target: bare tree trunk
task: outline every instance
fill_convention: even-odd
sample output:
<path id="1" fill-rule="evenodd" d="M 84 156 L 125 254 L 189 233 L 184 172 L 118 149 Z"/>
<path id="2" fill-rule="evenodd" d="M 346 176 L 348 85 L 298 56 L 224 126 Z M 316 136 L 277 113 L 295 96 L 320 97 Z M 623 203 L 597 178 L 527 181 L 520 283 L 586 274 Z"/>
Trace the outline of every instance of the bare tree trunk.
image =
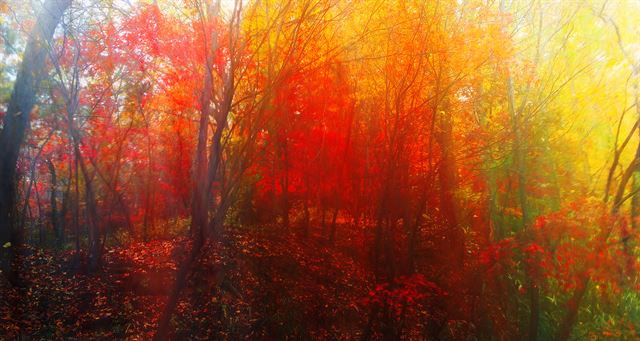
<path id="1" fill-rule="evenodd" d="M 16 165 L 21 146 L 29 126 L 30 117 L 36 101 L 36 92 L 42 77 L 46 70 L 47 43 L 52 39 L 54 31 L 64 12 L 70 4 L 70 0 L 47 0 L 38 15 L 34 29 L 27 43 L 22 63 L 18 72 L 12 93 L 3 122 L 3 127 L 0 133 L 0 268 L 11 279 L 15 278 L 10 266 L 14 247 L 3 247 L 9 243 L 19 244 L 19 235 L 11 228 L 14 222 L 15 202 Z"/>
<path id="2" fill-rule="evenodd" d="M 158 326 L 153 339 L 155 341 L 168 339 L 170 328 L 170 320 L 177 305 L 181 293 L 186 285 L 189 273 L 193 264 L 198 257 L 204 243 L 204 235 L 208 220 L 207 168 L 207 161 L 206 150 L 209 120 L 211 92 L 212 91 L 211 58 L 209 55 L 207 63 L 207 71 L 205 77 L 205 81 L 201 97 L 201 112 L 199 126 L 199 131 L 194 174 L 190 232 L 193 243 L 191 250 L 187 259 L 180 265 L 175 279 L 174 284 L 158 322 Z"/>
<path id="3" fill-rule="evenodd" d="M 60 210 L 59 215 L 59 222 L 60 226 L 59 226 L 61 233 L 61 238 L 58 246 L 62 247 L 66 242 L 67 235 L 66 234 L 66 228 L 67 224 L 66 219 L 67 213 L 69 209 L 69 204 L 71 192 L 71 167 L 67 185 L 65 191 L 62 195 L 62 201 Z"/>
<path id="4" fill-rule="evenodd" d="M 194 264 L 199 255 L 203 245 L 203 240 L 201 234 L 197 234 L 193 239 L 193 244 L 190 252 L 186 260 L 182 262 L 176 274 L 176 279 L 159 320 L 157 329 L 153 339 L 155 341 L 169 339 L 170 323 L 169 323 L 179 299 L 181 293 L 187 283 L 188 275 L 192 265 Z"/>
<path id="5" fill-rule="evenodd" d="M 50 204 L 51 210 L 50 217 L 53 229 L 55 233 L 58 244 L 59 245 L 62 243 L 63 237 L 62 225 L 60 221 L 60 215 L 57 208 L 57 177 L 55 167 L 53 163 L 50 159 L 46 160 L 50 173 L 51 177 L 50 200 Z"/>
<path id="6" fill-rule="evenodd" d="M 322 231 L 323 235 L 326 234 L 326 206 L 324 202 L 321 202 L 321 223 Z"/>
<path id="7" fill-rule="evenodd" d="M 71 140 L 76 163 L 76 174 L 79 166 L 84 181 L 85 189 L 85 201 L 88 219 L 87 218 L 88 231 L 89 271 L 93 272 L 100 266 L 101 251 L 99 221 L 97 210 L 97 204 L 93 184 L 93 180 L 89 173 L 88 169 L 80 148 L 82 141 L 78 127 L 76 125 L 75 120 L 78 109 L 78 89 L 79 83 L 77 73 L 74 73 L 74 80 L 72 84 L 75 88 L 71 92 L 69 88 L 63 87 L 62 89 L 65 96 L 67 115 L 67 127 Z M 60 77 L 60 69 L 58 64 L 56 64 Z M 76 55 L 76 64 L 78 59 L 78 55 Z"/>
<path id="8" fill-rule="evenodd" d="M 624 245 L 625 254 L 627 261 L 627 271 L 632 272 L 635 260 L 630 250 L 629 243 L 630 236 L 638 229 L 638 220 L 640 217 L 640 170 L 635 170 L 633 174 L 631 189 L 631 210 L 630 214 L 631 222 L 631 226 L 634 231 L 630 233 L 627 231 L 622 231 L 622 238 Z M 640 122 L 640 108 L 637 106 L 640 104 L 638 96 L 638 85 L 636 82 L 634 89 L 636 93 L 635 98 L 636 113 L 638 122 Z M 635 156 L 635 160 L 640 160 L 640 148 L 637 148 Z M 640 137 L 640 129 L 638 134 Z"/>
<path id="9" fill-rule="evenodd" d="M 526 185 L 526 176 L 525 157 L 523 151 L 524 147 L 523 130 L 522 107 L 520 110 L 516 109 L 515 100 L 515 92 L 511 76 L 507 76 L 507 84 L 508 106 L 511 118 L 514 136 L 513 147 L 514 165 L 518 180 L 518 199 L 521 212 L 521 229 L 525 230 L 527 226 L 529 218 L 527 202 Z M 534 341 L 538 339 L 538 334 L 540 316 L 539 289 L 534 276 L 537 271 L 536 267 L 533 263 L 530 269 L 527 269 L 527 287 L 530 311 L 529 320 L 528 340 Z"/>
<path id="10" fill-rule="evenodd" d="M 42 248 L 44 248 L 46 243 L 45 228 L 45 223 L 43 220 L 43 210 L 41 201 L 40 192 L 36 185 L 34 188 L 35 193 L 38 212 L 36 219 L 36 223 L 38 227 L 39 239 L 38 245 Z"/>
<path id="11" fill-rule="evenodd" d="M 388 269 L 383 261 L 383 257 L 385 237 L 385 232 L 384 223 L 386 219 L 388 204 L 389 183 L 387 180 L 381 192 L 380 206 L 379 206 L 376 220 L 376 224 L 374 234 L 374 241 L 372 253 L 372 266 L 374 270 L 374 274 L 376 278 L 376 282 L 379 282 L 384 279 L 389 283 L 393 278 L 389 277 Z"/>
<path id="12" fill-rule="evenodd" d="M 455 161 L 455 157 L 453 151 L 453 130 L 451 113 L 446 111 L 447 107 L 445 104 L 444 110 L 437 112 L 437 131 L 435 138 L 441 150 L 441 160 L 438 175 L 440 207 L 440 211 L 447 224 L 447 227 L 450 231 L 448 235 L 450 250 L 450 256 L 453 263 L 457 266 L 461 266 L 464 258 L 464 235 L 459 227 L 458 214 L 458 209 L 455 197 L 455 193 L 457 181 L 457 175 Z"/>
<path id="13" fill-rule="evenodd" d="M 335 241 L 336 227 L 337 223 L 337 218 L 339 210 L 337 205 L 335 206 L 332 217 L 331 228 L 329 237 L 329 241 L 332 243 L 336 242 Z"/>
<path id="14" fill-rule="evenodd" d="M 73 160 L 74 158 L 74 184 L 73 217 L 73 221 L 75 236 L 75 260 L 77 264 L 79 264 L 80 250 L 80 222 L 79 185 L 79 181 L 78 160 L 74 153 Z"/>
<path id="15" fill-rule="evenodd" d="M 419 201 L 418 207 L 413 224 L 410 228 L 408 239 L 407 264 L 407 274 L 410 275 L 414 273 L 415 271 L 416 264 L 415 264 L 417 249 L 420 239 L 420 232 L 423 219 L 423 215 L 427 208 L 427 194 L 426 185 L 425 183 L 423 192 Z"/>
<path id="16" fill-rule="evenodd" d="M 158 322 L 158 326 L 153 340 L 167 340 L 170 329 L 170 320 L 177 305 L 180 295 L 186 284 L 191 267 L 199 255 L 203 245 L 209 221 L 209 210 L 208 205 L 211 201 L 211 191 L 214 180 L 217 174 L 220 152 L 220 141 L 224 127 L 221 125 L 222 121 L 218 120 L 211 148 L 209 163 L 207 165 L 207 147 L 208 133 L 211 111 L 211 104 L 213 85 L 213 55 L 218 46 L 216 34 L 212 32 L 211 44 L 206 51 L 206 64 L 204 82 L 200 99 L 200 114 L 198 139 L 194 169 L 193 191 L 190 229 L 193 243 L 189 256 L 179 267 L 173 287 Z M 219 14 L 220 0 L 213 6 L 206 2 L 207 18 L 200 16 L 201 23 L 204 27 L 206 21 L 212 19 Z"/>
<path id="17" fill-rule="evenodd" d="M 639 225 L 638 219 L 640 219 L 640 172 L 636 171 L 633 176 L 632 183 L 632 193 L 634 193 L 631 198 L 631 225 L 633 230 L 637 230 Z M 636 155 L 636 157 L 640 157 L 640 155 Z"/>
<path id="18" fill-rule="evenodd" d="M 77 161 L 78 164 L 82 173 L 85 187 L 85 201 L 88 219 L 87 224 L 88 224 L 89 262 L 89 271 L 93 272 L 93 271 L 97 270 L 100 264 L 101 253 L 100 236 L 96 199 L 92 181 L 79 148 L 79 142 L 78 137 L 74 137 L 74 148 Z"/>
<path id="19" fill-rule="evenodd" d="M 580 283 L 578 288 L 574 292 L 568 302 L 568 310 L 560 324 L 556 340 L 563 341 L 569 340 L 572 331 L 577 319 L 580 303 L 586 291 L 589 282 L 588 278 L 582 283 Z"/>
<path id="20" fill-rule="evenodd" d="M 309 234 L 310 222 L 310 210 L 309 206 L 310 196 L 309 194 L 310 190 L 310 181 L 309 176 L 307 173 L 305 176 L 305 186 L 304 209 L 304 213 L 302 225 L 303 233 L 303 237 L 307 238 Z"/>

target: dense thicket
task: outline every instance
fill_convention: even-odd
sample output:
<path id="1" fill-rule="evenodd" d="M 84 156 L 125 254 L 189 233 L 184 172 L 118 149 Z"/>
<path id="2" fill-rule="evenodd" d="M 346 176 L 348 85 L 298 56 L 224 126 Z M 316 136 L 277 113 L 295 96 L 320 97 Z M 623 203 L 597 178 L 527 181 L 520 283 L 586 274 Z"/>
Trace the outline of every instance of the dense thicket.
<path id="1" fill-rule="evenodd" d="M 14 1 L 0 2 L 0 37 L 3 49 L 0 70 L 0 255 L 1 270 L 0 334 L 51 338 L 80 337 L 197 338 L 528 339 L 637 338 L 640 325 L 637 228 L 640 211 L 640 141 L 638 4 L 623 1 L 479 0 L 391 1 L 369 0 L 168 0 L 148 1 L 52 0 Z"/>

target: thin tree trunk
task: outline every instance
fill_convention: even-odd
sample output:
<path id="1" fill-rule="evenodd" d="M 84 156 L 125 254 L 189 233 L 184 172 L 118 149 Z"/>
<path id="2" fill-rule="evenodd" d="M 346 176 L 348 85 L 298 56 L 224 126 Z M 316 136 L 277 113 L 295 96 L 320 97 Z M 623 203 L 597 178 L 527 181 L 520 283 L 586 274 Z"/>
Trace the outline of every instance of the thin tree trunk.
<path id="1" fill-rule="evenodd" d="M 94 190 L 92 177 L 90 175 L 83 156 L 80 149 L 82 142 L 80 134 L 75 122 L 75 118 L 78 106 L 77 89 L 72 92 L 66 88 L 62 88 L 66 98 L 67 122 L 67 126 L 71 140 L 76 162 L 76 174 L 78 165 L 83 177 L 85 188 L 85 203 L 87 211 L 89 267 L 90 272 L 96 271 L 100 264 L 101 252 L 100 237 L 99 220 L 97 212 L 97 204 Z M 78 82 L 72 83 L 77 86 Z M 61 69 L 58 69 L 59 74 Z"/>
<path id="2" fill-rule="evenodd" d="M 303 235 L 306 239 L 309 235 L 310 221 L 310 210 L 309 206 L 310 196 L 309 194 L 310 190 L 310 178 L 308 174 L 306 174 L 305 177 L 305 188 L 304 207 L 304 211 L 302 226 L 303 231 Z"/>
<path id="3" fill-rule="evenodd" d="M 327 229 L 326 228 L 326 205 L 323 203 L 321 203 L 321 223 L 322 231 L 323 235 L 326 234 Z"/>
<path id="4" fill-rule="evenodd" d="M 332 243 L 336 242 L 335 241 L 336 228 L 337 222 L 337 218 L 339 210 L 337 206 L 334 209 L 334 211 L 332 217 L 331 228 L 329 237 L 329 241 Z"/>
<path id="5" fill-rule="evenodd" d="M 60 216 L 57 207 L 57 177 L 55 167 L 53 163 L 49 158 L 46 160 L 50 173 L 51 177 L 50 200 L 50 208 L 51 210 L 50 217 L 52 224 L 53 229 L 55 233 L 58 245 L 62 244 L 63 234 L 61 227 Z"/>
<path id="6" fill-rule="evenodd" d="M 64 193 L 62 196 L 62 201 L 59 216 L 60 229 L 61 233 L 61 237 L 59 241 L 59 247 L 63 247 L 66 242 L 67 235 L 66 234 L 66 228 L 67 224 L 66 219 L 67 213 L 69 209 L 69 204 L 71 192 L 71 175 L 69 174 L 68 182 Z M 70 173 L 71 173 L 71 168 L 70 169 Z"/>
<path id="7" fill-rule="evenodd" d="M 508 75 L 507 82 L 508 106 L 511 118 L 514 136 L 513 145 L 514 165 L 518 180 L 518 199 L 521 212 L 521 228 L 524 232 L 528 223 L 528 213 L 526 187 L 526 175 L 525 160 L 523 152 L 523 145 L 524 141 L 522 136 L 523 132 L 522 126 L 524 121 L 521 117 L 523 111 L 516 111 L 515 98 L 515 94 L 512 77 Z M 527 269 L 527 274 L 529 306 L 530 310 L 529 321 L 528 340 L 534 341 L 538 339 L 538 333 L 540 316 L 539 289 L 534 277 L 534 273 L 536 273 L 535 265 L 533 263 L 530 269 Z"/>
<path id="8" fill-rule="evenodd" d="M 79 185 L 79 181 L 78 160 L 74 153 L 73 160 L 74 158 L 74 188 L 73 217 L 73 221 L 75 236 L 75 249 L 76 263 L 79 264 L 80 250 L 80 222 Z"/>
<path id="9" fill-rule="evenodd" d="M 640 217 L 640 170 L 636 169 L 633 174 L 631 189 L 631 212 L 630 216 L 632 231 L 621 231 L 622 235 L 623 245 L 625 252 L 627 271 L 631 273 L 634 267 L 635 259 L 630 249 L 629 243 L 630 237 L 634 234 L 638 227 L 638 220 Z M 638 85 L 636 81 L 634 88 L 636 92 L 635 98 L 636 118 L 640 123 L 640 108 L 637 106 L 640 104 L 638 96 Z M 640 160 L 640 148 L 637 148 L 635 156 L 635 160 Z M 638 136 L 640 136 L 640 130 L 638 130 Z"/>
<path id="10" fill-rule="evenodd" d="M 447 224 L 448 229 L 451 231 L 448 236 L 451 254 L 450 255 L 452 265 L 461 266 L 464 258 L 464 237 L 463 233 L 459 227 L 458 214 L 458 209 L 455 197 L 455 193 L 457 181 L 457 175 L 455 161 L 455 157 L 453 151 L 453 135 L 452 116 L 450 112 L 447 112 L 448 106 L 444 105 L 444 109 L 437 113 L 438 132 L 434 135 L 441 151 L 441 157 L 438 175 L 440 207 L 440 211 Z"/>
<path id="11" fill-rule="evenodd" d="M 213 85 L 213 53 L 219 46 L 214 32 L 211 38 L 211 44 L 206 51 L 206 64 L 204 82 L 200 99 L 200 114 L 198 140 L 196 151 L 194 170 L 192 205 L 190 230 L 193 242 L 192 248 L 188 257 L 179 267 L 174 284 L 159 320 L 157 329 L 153 341 L 168 339 L 170 328 L 170 319 L 177 305 L 181 293 L 187 282 L 189 272 L 193 264 L 198 257 L 202 248 L 208 223 L 208 204 L 211 198 L 210 191 L 217 172 L 219 159 L 211 160 L 208 166 L 207 161 L 207 147 L 208 133 L 211 111 L 211 104 Z M 220 4 L 219 0 L 214 7 L 207 2 L 206 17 L 200 17 L 201 23 L 204 27 L 206 21 L 217 17 Z M 214 139 L 214 145 L 216 140 L 218 144 L 211 147 L 213 156 L 219 156 L 221 132 Z M 223 129 L 218 121 L 216 131 Z"/>
<path id="12" fill-rule="evenodd" d="M 35 191 L 36 201 L 38 209 L 38 214 L 36 218 L 36 223 L 38 226 L 39 237 L 39 241 L 38 243 L 41 248 L 44 248 L 46 242 L 45 229 L 45 225 L 43 219 L 43 210 L 41 201 L 40 192 L 37 186 L 35 186 L 34 191 Z"/>
<path id="13" fill-rule="evenodd" d="M 89 254 L 89 271 L 92 272 L 98 269 L 101 257 L 100 236 L 96 201 L 92 181 L 79 148 L 79 142 L 76 136 L 74 138 L 74 148 L 78 164 L 82 173 L 85 186 L 85 201 L 87 212 Z"/>
<path id="14" fill-rule="evenodd" d="M 416 271 L 415 266 L 416 252 L 419 241 L 419 236 L 423 218 L 423 213 L 424 215 L 427 207 L 426 188 L 425 184 L 425 189 L 422 194 L 422 198 L 420 199 L 418 209 L 416 213 L 414 222 L 410 229 L 409 234 L 408 240 L 407 263 L 407 274 L 410 275 Z"/>

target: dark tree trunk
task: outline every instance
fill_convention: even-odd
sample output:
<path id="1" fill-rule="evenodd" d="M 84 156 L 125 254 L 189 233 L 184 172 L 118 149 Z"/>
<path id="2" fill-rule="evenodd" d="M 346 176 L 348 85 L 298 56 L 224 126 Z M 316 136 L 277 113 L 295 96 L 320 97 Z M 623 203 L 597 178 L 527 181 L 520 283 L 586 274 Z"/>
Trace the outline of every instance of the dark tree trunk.
<path id="1" fill-rule="evenodd" d="M 63 240 L 63 236 L 62 225 L 60 220 L 60 215 L 57 208 L 57 178 L 56 171 L 54 165 L 52 161 L 48 159 L 46 162 L 48 166 L 50 173 L 51 177 L 50 200 L 50 206 L 51 208 L 50 217 L 53 229 L 55 233 L 58 244 L 61 245 Z"/>
<path id="2" fill-rule="evenodd" d="M 461 266 L 463 261 L 464 253 L 464 235 L 459 227 L 458 214 L 458 209 L 455 197 L 455 193 L 457 181 L 455 158 L 453 152 L 453 130 L 451 113 L 443 111 L 439 111 L 438 116 L 438 132 L 434 135 L 442 153 L 438 173 L 439 187 L 440 210 L 449 230 L 447 237 L 449 239 L 450 251 L 449 256 L 454 266 Z"/>
<path id="3" fill-rule="evenodd" d="M 321 202 L 321 223 L 322 231 L 323 235 L 326 234 L 326 207 L 323 202 L 322 204 Z"/>
<path id="4" fill-rule="evenodd" d="M 338 207 L 335 207 L 334 210 L 332 217 L 331 228 L 329 238 L 329 240 L 332 244 L 335 240 L 336 228 L 337 222 L 337 218 L 339 210 Z"/>
<path id="5" fill-rule="evenodd" d="M 66 228 L 67 224 L 66 219 L 67 213 L 69 209 L 70 193 L 71 177 L 69 177 L 68 182 L 67 188 L 62 196 L 62 201 L 59 216 L 59 220 L 60 226 L 59 226 L 61 233 L 61 238 L 58 246 L 63 247 L 66 242 Z"/>
<path id="6" fill-rule="evenodd" d="M 15 201 L 16 166 L 21 146 L 29 126 L 30 119 L 36 100 L 36 92 L 42 78 L 46 71 L 47 46 L 64 12 L 70 4 L 70 0 L 47 0 L 37 17 L 36 24 L 25 49 L 23 60 L 19 69 L 0 133 L 0 268 L 12 279 L 13 275 L 10 267 L 13 247 L 2 247 L 8 243 L 19 244 L 19 234 L 12 230 L 15 214 Z"/>
<path id="7" fill-rule="evenodd" d="M 195 262 L 199 255 L 203 245 L 203 240 L 200 234 L 197 234 L 195 238 L 193 238 L 193 246 L 186 260 L 183 261 L 177 271 L 174 284 L 158 322 L 158 327 L 153 338 L 154 341 L 169 340 L 170 320 L 176 307 L 181 293 L 187 283 L 188 275 L 192 265 Z"/>
<path id="8" fill-rule="evenodd" d="M 40 193 L 36 185 L 34 188 L 35 193 L 38 212 L 36 219 L 36 223 L 38 227 L 39 237 L 39 247 L 44 248 L 46 243 L 45 226 L 45 222 L 43 219 L 43 209 L 40 196 Z"/>
<path id="9" fill-rule="evenodd" d="M 100 265 L 101 252 L 100 237 L 99 220 L 97 210 L 97 205 L 92 181 L 79 148 L 79 137 L 74 135 L 74 146 L 76 158 L 82 174 L 85 185 L 85 202 L 87 210 L 87 214 L 89 253 L 89 271 L 94 272 Z"/>
<path id="10" fill-rule="evenodd" d="M 79 180 L 78 161 L 74 153 L 74 163 L 73 161 L 74 169 L 74 185 L 73 208 L 73 224 L 75 236 L 75 258 L 76 264 L 79 264 L 80 248 L 80 210 L 79 199 Z"/>
<path id="11" fill-rule="evenodd" d="M 284 173 L 282 178 L 281 185 L 282 194 L 281 201 L 281 211 L 283 222 L 283 226 L 285 230 L 289 230 L 290 221 L 289 216 L 290 210 L 289 187 L 289 170 L 288 147 L 285 136 L 285 142 L 282 144 L 283 166 Z"/>
<path id="12" fill-rule="evenodd" d="M 574 292 L 572 296 L 569 300 L 567 306 L 567 311 L 564 316 L 560 324 L 557 335 L 556 340 L 563 341 L 569 340 L 571 334 L 574 326 L 577 320 L 580 304 L 586 291 L 589 281 L 589 277 L 584 277 L 584 280 Z"/>
<path id="13" fill-rule="evenodd" d="M 189 255 L 179 268 L 170 294 L 158 322 L 158 326 L 153 340 L 165 340 L 169 338 L 170 327 L 170 319 L 174 312 L 183 289 L 186 285 L 191 267 L 198 257 L 204 243 L 209 223 L 209 204 L 213 199 L 211 194 L 214 181 L 216 177 L 218 168 L 221 148 L 220 143 L 223 129 L 221 117 L 216 116 L 217 125 L 210 148 L 209 159 L 207 155 L 207 146 L 210 117 L 212 112 L 210 103 L 212 99 L 213 85 L 213 52 L 219 47 L 215 33 L 211 38 L 211 44 L 210 49 L 206 50 L 206 65 L 204 81 L 200 99 L 200 109 L 199 130 L 194 169 L 193 189 L 190 231 L 193 245 Z M 212 18 L 218 15 L 218 6 L 213 7 L 207 2 L 207 17 Z M 203 22 L 208 19 L 200 17 Z"/>
<path id="14" fill-rule="evenodd" d="M 88 241 L 89 271 L 92 272 L 98 269 L 100 265 L 102 246 L 100 242 L 101 236 L 99 225 L 100 224 L 97 209 L 97 204 L 95 192 L 93 184 L 93 175 L 90 174 L 80 148 L 82 144 L 82 137 L 79 129 L 76 124 L 76 115 L 78 112 L 78 88 L 71 91 L 67 88 L 63 87 L 62 89 L 65 96 L 67 115 L 67 126 L 72 144 L 76 165 L 76 174 L 79 166 L 84 181 L 85 193 L 85 199 L 87 218 L 86 222 L 88 229 Z M 79 83 L 75 82 L 73 84 L 77 87 Z"/>
<path id="15" fill-rule="evenodd" d="M 303 235 L 306 239 L 307 238 L 309 234 L 310 222 L 310 214 L 309 203 L 310 199 L 309 176 L 308 173 L 305 177 L 305 186 L 304 209 L 304 213 L 302 225 Z"/>
<path id="16" fill-rule="evenodd" d="M 409 276 L 414 273 L 416 269 L 415 268 L 416 252 L 419 241 L 419 236 L 422 223 L 422 217 L 426 210 L 427 203 L 426 194 L 426 189 L 420 201 L 419 207 L 416 213 L 414 222 L 409 231 L 408 241 L 407 262 L 407 267 L 406 272 Z"/>

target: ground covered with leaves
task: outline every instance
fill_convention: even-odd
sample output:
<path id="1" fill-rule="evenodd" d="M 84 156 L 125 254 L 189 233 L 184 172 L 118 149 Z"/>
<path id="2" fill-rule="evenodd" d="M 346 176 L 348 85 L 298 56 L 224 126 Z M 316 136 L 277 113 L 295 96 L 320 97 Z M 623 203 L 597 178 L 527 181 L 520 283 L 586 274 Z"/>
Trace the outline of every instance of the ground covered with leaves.
<path id="1" fill-rule="evenodd" d="M 182 295 L 172 320 L 173 338 L 178 339 L 208 339 L 212 338 L 249 339 L 269 337 L 282 338 L 286 337 L 324 339 L 343 339 L 360 335 L 367 322 L 367 297 L 374 288 L 370 287 L 371 275 L 349 255 L 319 238 L 302 238 L 280 231 L 275 226 L 258 229 L 229 229 L 221 242 L 207 245 L 191 274 L 187 288 Z M 0 285 L 0 334 L 10 338 L 25 336 L 38 339 L 105 338 L 149 339 L 155 331 L 158 318 L 172 286 L 177 267 L 186 257 L 190 246 L 187 238 L 179 237 L 175 239 L 133 243 L 125 247 L 106 248 L 102 267 L 97 273 L 89 274 L 82 270 L 85 257 L 74 252 L 52 253 L 29 247 L 22 248 L 18 259 L 21 286 L 15 287 L 3 281 Z"/>

